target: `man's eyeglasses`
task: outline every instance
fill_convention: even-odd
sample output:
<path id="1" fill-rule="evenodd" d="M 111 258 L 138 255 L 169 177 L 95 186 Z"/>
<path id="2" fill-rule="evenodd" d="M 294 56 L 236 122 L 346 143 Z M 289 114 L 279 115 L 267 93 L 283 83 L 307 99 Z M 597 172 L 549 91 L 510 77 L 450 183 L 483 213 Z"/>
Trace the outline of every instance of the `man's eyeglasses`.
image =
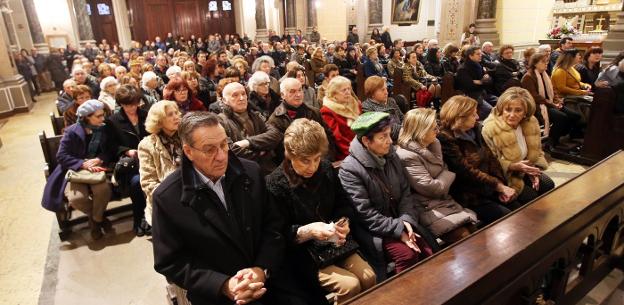
<path id="1" fill-rule="evenodd" d="M 226 153 L 229 151 L 229 146 L 227 140 L 218 145 L 209 145 L 204 149 L 202 149 L 196 148 L 190 145 L 188 146 L 193 149 L 203 153 L 206 157 L 210 158 L 214 158 L 220 150 Z"/>

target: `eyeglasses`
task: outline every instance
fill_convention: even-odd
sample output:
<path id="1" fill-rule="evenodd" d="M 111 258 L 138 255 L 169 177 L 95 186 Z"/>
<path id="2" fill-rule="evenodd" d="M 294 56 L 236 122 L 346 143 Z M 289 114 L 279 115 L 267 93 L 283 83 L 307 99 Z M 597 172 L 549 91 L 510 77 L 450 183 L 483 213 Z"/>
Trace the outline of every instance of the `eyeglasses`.
<path id="1" fill-rule="evenodd" d="M 226 153 L 229 151 L 229 146 L 227 140 L 224 140 L 223 142 L 218 145 L 209 145 L 206 149 L 202 149 L 196 148 L 190 145 L 188 146 L 193 149 L 203 153 L 204 155 L 210 159 L 214 158 L 220 150 Z"/>
<path id="2" fill-rule="evenodd" d="M 177 93 L 184 93 L 188 92 L 188 89 L 184 88 L 180 88 L 182 89 L 178 89 L 173 92 Z"/>
<path id="3" fill-rule="evenodd" d="M 259 83 L 256 85 L 261 86 L 268 86 L 269 84 L 269 82 L 261 82 L 263 83 Z"/>

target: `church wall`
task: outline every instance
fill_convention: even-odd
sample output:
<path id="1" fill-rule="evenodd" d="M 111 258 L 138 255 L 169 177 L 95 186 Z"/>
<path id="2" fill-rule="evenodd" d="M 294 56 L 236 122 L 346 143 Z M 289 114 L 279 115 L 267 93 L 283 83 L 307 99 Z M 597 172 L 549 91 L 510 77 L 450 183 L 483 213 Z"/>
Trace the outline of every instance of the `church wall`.
<path id="1" fill-rule="evenodd" d="M 437 36 L 435 26 L 427 26 L 427 20 L 434 20 L 439 23 L 440 18 L 436 18 L 436 3 L 444 0 L 437 0 L 433 1 L 429 0 L 421 0 L 420 5 L 418 23 L 414 25 L 406 26 L 399 26 L 395 24 L 391 24 L 392 4 L 392 0 L 383 0 L 383 25 L 389 25 L 389 31 L 393 39 L 401 38 L 406 41 L 412 41 L 421 40 L 424 38 L 432 38 Z"/>
<path id="2" fill-rule="evenodd" d="M 550 27 L 552 16 L 552 10 L 556 0 L 499 0 L 497 4 L 497 10 L 496 14 L 497 22 L 497 27 L 500 37 L 501 44 L 509 44 L 521 46 L 526 45 L 534 45 L 538 44 L 538 40 L 546 38 L 546 34 Z"/>
<path id="3" fill-rule="evenodd" d="M 326 0 L 318 0 L 317 18 L 318 30 L 322 38 L 329 40 L 327 41 L 341 40 L 345 40 L 348 31 L 347 18 L 347 6 L 344 1 Z"/>
<path id="4" fill-rule="evenodd" d="M 35 0 L 35 6 L 41 27 L 44 35 L 67 35 L 69 42 L 78 45 L 78 37 L 73 24 L 72 19 L 73 18 L 70 14 L 70 8 L 68 4 L 68 0 Z"/>

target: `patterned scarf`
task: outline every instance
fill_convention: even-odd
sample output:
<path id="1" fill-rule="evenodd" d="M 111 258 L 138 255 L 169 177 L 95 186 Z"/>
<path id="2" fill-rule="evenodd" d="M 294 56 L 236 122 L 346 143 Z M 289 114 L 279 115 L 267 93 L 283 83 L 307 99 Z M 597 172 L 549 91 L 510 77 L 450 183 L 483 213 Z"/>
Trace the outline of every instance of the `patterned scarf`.
<path id="1" fill-rule="evenodd" d="M 182 148 L 181 140 L 176 131 L 172 136 L 168 136 L 163 130 L 158 135 L 161 142 L 166 149 L 170 156 L 173 162 L 177 165 L 181 164 Z"/>

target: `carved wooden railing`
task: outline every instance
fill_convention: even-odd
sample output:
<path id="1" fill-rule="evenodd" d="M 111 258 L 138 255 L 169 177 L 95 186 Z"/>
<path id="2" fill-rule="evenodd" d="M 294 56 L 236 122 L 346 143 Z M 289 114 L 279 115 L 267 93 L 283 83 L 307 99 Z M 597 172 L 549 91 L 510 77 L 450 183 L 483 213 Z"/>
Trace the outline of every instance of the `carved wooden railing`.
<path id="1" fill-rule="evenodd" d="M 582 174 L 511 214 L 415 266 L 351 300 L 348 304 L 415 304 L 434 305 L 442 304 L 481 305 L 536 304 L 536 299 L 543 297 L 557 304 L 574 304 L 588 292 L 615 267 L 622 267 L 624 245 L 624 152 L 619 151 Z"/>

